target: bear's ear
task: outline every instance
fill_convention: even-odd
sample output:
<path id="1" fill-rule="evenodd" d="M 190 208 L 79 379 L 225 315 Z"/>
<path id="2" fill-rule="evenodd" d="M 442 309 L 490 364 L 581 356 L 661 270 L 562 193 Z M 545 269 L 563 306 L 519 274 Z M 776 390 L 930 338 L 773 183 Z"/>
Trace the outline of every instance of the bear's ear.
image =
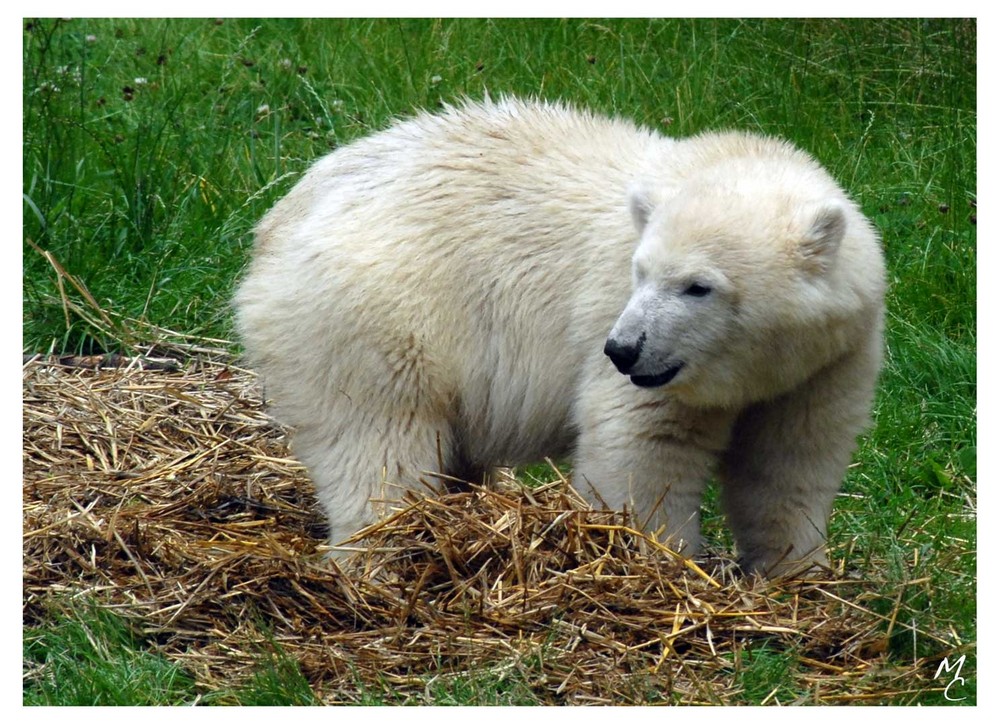
<path id="1" fill-rule="evenodd" d="M 654 206 L 654 203 L 648 189 L 639 184 L 633 184 L 629 189 L 629 208 L 634 226 L 641 235 L 647 223 Z"/>
<path id="2" fill-rule="evenodd" d="M 846 231 L 847 219 L 843 204 L 835 199 L 817 204 L 808 210 L 805 216 L 806 222 L 806 230 L 799 247 L 805 267 L 811 272 L 821 276 L 832 266 Z"/>

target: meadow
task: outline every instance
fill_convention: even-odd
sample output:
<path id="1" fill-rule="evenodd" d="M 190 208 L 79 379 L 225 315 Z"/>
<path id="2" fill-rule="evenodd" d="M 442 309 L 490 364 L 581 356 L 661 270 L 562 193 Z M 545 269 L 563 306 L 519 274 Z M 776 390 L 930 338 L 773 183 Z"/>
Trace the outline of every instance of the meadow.
<path id="1" fill-rule="evenodd" d="M 965 655 L 963 704 L 976 701 L 976 52 L 975 20 L 486 20 L 37 19 L 23 22 L 23 351 L 27 353 L 88 354 L 130 350 L 167 328 L 191 338 L 232 340 L 230 295 L 249 254 L 252 226 L 318 156 L 421 109 L 432 109 L 466 96 L 517 94 L 560 100 L 619 115 L 679 137 L 710 129 L 737 128 L 784 136 L 815 155 L 860 204 L 882 234 L 889 272 L 886 360 L 870 432 L 863 437 L 831 524 L 831 545 L 839 574 L 874 584 L 877 591 L 856 602 L 887 617 L 883 654 L 900 672 L 899 695 L 878 696 L 871 702 L 946 704 L 936 662 Z M 105 609 L 62 601 L 51 617 L 26 619 L 24 703 L 188 703 L 204 693 L 174 664 L 157 657 L 147 638 Z M 761 655 L 769 664 L 736 702 L 794 701 L 807 693 L 795 648 L 770 646 Z M 221 695 L 222 702 L 292 704 L 313 699 L 298 670 L 281 656 L 272 668 L 294 683 L 273 683 L 275 697 Z M 705 510 L 710 541 L 720 550 L 730 544 L 712 494 Z M 538 699 L 518 688 L 489 701 L 518 704 Z M 475 691 L 432 700 L 442 704 L 483 701 Z M 94 680 L 95 687 L 70 694 L 68 680 Z M 122 683 L 122 669 L 149 675 Z M 267 674 L 255 684 L 270 691 Z"/>

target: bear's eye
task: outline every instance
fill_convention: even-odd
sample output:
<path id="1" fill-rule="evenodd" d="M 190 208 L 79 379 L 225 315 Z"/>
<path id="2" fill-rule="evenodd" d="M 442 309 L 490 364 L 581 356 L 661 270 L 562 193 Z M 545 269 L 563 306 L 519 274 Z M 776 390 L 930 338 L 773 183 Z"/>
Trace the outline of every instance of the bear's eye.
<path id="1" fill-rule="evenodd" d="M 684 295 L 695 297 L 703 297 L 708 295 L 712 289 L 708 286 L 697 282 L 693 282 L 686 287 L 683 292 Z"/>

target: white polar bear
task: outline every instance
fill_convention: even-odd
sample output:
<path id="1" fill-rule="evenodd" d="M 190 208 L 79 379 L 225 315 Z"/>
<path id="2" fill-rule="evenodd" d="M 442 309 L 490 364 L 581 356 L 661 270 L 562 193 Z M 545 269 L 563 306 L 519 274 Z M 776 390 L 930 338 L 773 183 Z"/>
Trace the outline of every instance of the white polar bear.
<path id="1" fill-rule="evenodd" d="M 438 115 L 423 114 L 326 155 L 258 225 L 253 260 L 236 296 L 238 330 L 282 421 L 294 428 L 293 449 L 309 469 L 336 545 L 378 518 L 381 501 L 421 487 L 431 473 L 481 482 L 487 469 L 573 453 L 575 486 L 596 504 L 630 511 L 634 521 L 690 556 L 700 549 L 699 510 L 704 483 L 715 472 L 745 569 L 765 574 L 791 574 L 826 562 L 824 547 L 828 515 L 870 408 L 881 357 L 884 267 L 878 236 L 855 205 L 813 159 L 784 142 L 742 133 L 706 134 L 682 141 L 561 105 L 507 99 L 450 107 Z"/>

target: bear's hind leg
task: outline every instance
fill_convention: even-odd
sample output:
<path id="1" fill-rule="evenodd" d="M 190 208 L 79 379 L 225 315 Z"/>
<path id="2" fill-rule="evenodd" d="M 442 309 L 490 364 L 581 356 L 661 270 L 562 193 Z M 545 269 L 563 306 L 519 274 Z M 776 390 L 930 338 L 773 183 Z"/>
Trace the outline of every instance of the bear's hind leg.
<path id="1" fill-rule="evenodd" d="M 453 454 L 452 430 L 445 421 L 416 423 L 411 419 L 391 417 L 382 419 L 354 418 L 349 428 L 338 429 L 339 433 L 331 433 L 330 428 L 300 429 L 293 440 L 293 451 L 308 468 L 318 499 L 327 517 L 330 545 L 352 547 L 345 540 L 400 507 L 400 501 L 408 491 L 422 492 L 442 487 L 438 474 L 455 474 L 449 464 Z M 341 556 L 350 550 L 333 551 L 332 556 Z"/>

